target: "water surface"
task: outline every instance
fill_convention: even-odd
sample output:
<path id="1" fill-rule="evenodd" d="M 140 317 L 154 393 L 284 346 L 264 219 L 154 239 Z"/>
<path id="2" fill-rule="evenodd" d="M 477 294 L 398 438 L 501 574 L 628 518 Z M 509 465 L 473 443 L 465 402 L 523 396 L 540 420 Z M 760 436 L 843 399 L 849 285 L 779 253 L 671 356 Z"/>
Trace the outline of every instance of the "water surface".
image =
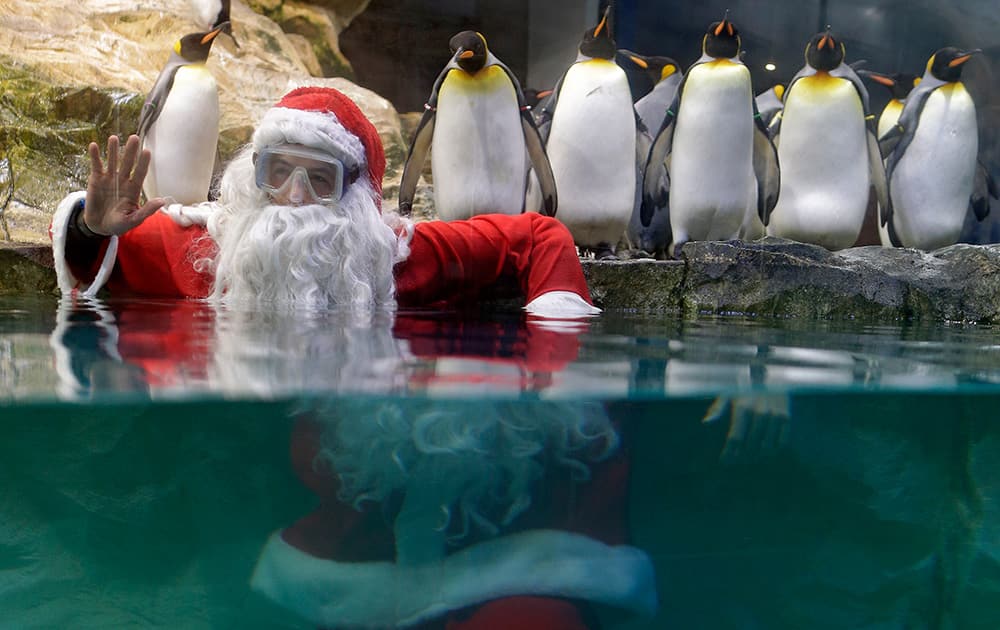
<path id="1" fill-rule="evenodd" d="M 652 559 L 660 611 L 652 619 L 603 605 L 589 610 L 609 628 L 996 628 L 1000 622 L 1000 425 L 994 417 L 1000 398 L 1000 347 L 992 327 L 720 318 L 685 320 L 610 312 L 586 324 L 525 321 L 517 312 L 478 316 L 423 312 L 365 317 L 213 311 L 197 303 L 164 301 L 59 302 L 46 298 L 0 298 L 0 474 L 3 478 L 0 561 L 0 619 L 14 627 L 317 627 L 318 623 L 249 585 L 272 532 L 291 532 L 340 560 L 421 565 L 481 544 L 545 527 L 636 545 Z M 407 595 L 385 584 L 380 594 L 401 603 Z M 342 485 L 354 488 L 343 504 Z"/>

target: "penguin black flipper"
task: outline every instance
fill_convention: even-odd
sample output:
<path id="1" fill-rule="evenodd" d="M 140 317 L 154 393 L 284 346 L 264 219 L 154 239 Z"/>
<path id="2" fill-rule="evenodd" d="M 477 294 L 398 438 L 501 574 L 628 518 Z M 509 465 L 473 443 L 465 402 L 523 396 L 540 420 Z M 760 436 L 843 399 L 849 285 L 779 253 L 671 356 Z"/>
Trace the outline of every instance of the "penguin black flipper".
<path id="1" fill-rule="evenodd" d="M 974 180 L 973 193 L 970 197 L 970 205 L 978 221 L 983 221 L 988 215 L 990 211 L 990 197 L 996 198 L 1000 198 L 996 184 L 987 168 L 981 161 L 977 161 L 977 165 Z"/>
<path id="2" fill-rule="evenodd" d="M 433 106 L 431 102 L 426 103 L 424 112 L 413 137 L 405 164 L 400 184 L 398 199 L 398 208 L 401 215 L 408 216 L 411 212 L 417 184 L 422 172 L 424 163 L 432 141 L 436 114 L 436 93 L 432 96 Z"/>
<path id="3" fill-rule="evenodd" d="M 760 117 L 755 101 L 753 104 L 754 118 L 753 165 L 757 188 L 757 211 L 762 223 L 767 226 L 771 212 L 776 205 L 780 188 L 780 173 L 776 148 L 773 143 L 768 128 Z"/>
<path id="4" fill-rule="evenodd" d="M 518 80 L 511 70 L 501 62 L 497 61 L 494 63 L 504 71 L 514 87 L 520 113 L 522 130 L 526 149 L 539 185 L 542 198 L 541 213 L 547 216 L 555 216 L 558 202 L 555 180 L 545 149 L 545 144 L 541 136 L 530 107 L 528 106 Z M 522 206 L 522 213 L 527 209 Z"/>
<path id="5" fill-rule="evenodd" d="M 672 141 L 684 83 L 682 83 L 678 88 L 673 104 L 667 111 L 662 124 L 654 139 L 645 162 L 645 167 L 643 177 L 643 192 L 640 210 L 640 221 L 645 228 L 650 225 L 655 208 L 667 206 L 669 199 L 670 178 L 668 169 L 665 164 L 672 150 Z"/>
<path id="6" fill-rule="evenodd" d="M 538 105 L 534 113 L 533 117 L 544 145 L 547 145 L 552 121 L 565 75 L 565 72 L 559 79 L 549 95 L 544 98 Z"/>
<path id="7" fill-rule="evenodd" d="M 181 56 L 172 53 L 165 67 L 158 76 L 143 105 L 139 117 L 137 133 L 140 139 L 140 146 L 143 146 L 146 134 L 160 115 L 164 103 L 172 87 L 178 69 L 187 63 Z"/>
<path id="8" fill-rule="evenodd" d="M 430 96 L 424 106 L 424 112 L 411 141 L 400 184 L 398 199 L 398 209 L 401 215 L 408 216 L 412 209 L 412 204 L 418 182 L 430 147 L 432 142 L 439 90 L 449 72 L 457 67 L 452 59 L 439 74 L 432 88 Z"/>
<path id="9" fill-rule="evenodd" d="M 900 159 L 914 138 L 920 116 L 933 89 L 922 89 L 922 85 L 918 85 L 910 94 L 895 127 L 885 134 L 879 141 L 881 151 L 886 160 L 885 166 L 887 181 L 891 181 L 892 174 Z"/>

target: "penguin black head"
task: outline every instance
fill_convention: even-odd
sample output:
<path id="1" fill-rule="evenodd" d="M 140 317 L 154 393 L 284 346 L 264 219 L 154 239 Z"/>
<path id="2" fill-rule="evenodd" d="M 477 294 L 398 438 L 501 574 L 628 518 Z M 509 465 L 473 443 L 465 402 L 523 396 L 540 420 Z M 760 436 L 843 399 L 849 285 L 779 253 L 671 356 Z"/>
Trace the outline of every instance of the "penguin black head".
<path id="1" fill-rule="evenodd" d="M 193 33 L 184 36 L 177 41 L 174 46 L 174 52 L 180 56 L 186 61 L 192 63 L 203 62 L 207 60 L 213 43 L 217 35 L 225 30 L 229 27 L 229 23 L 227 22 L 218 26 L 213 30 L 203 33 Z"/>
<path id="2" fill-rule="evenodd" d="M 980 53 L 979 49 L 964 51 L 950 46 L 937 50 L 928 61 L 927 69 L 935 78 L 947 82 L 955 82 L 960 80 L 964 64 L 974 55 Z"/>
<path id="3" fill-rule="evenodd" d="M 828 26 L 827 31 L 815 34 L 807 45 L 805 54 L 806 62 L 817 71 L 828 72 L 833 70 L 843 63 L 846 52 L 845 44 L 839 41 L 833 36 Z"/>
<path id="4" fill-rule="evenodd" d="M 463 31 L 453 36 L 449 43 L 456 62 L 462 70 L 470 74 L 474 74 L 483 69 L 486 63 L 488 52 L 487 44 L 483 35 L 474 31 Z"/>
<path id="5" fill-rule="evenodd" d="M 610 4 L 605 9 L 601 19 L 596 28 L 585 31 L 578 51 L 583 55 L 591 58 L 595 58 L 611 60 L 615 58 L 616 52 L 616 44 L 612 36 L 608 22 L 608 18 L 610 9 Z"/>
<path id="6" fill-rule="evenodd" d="M 654 86 L 661 81 L 675 74 L 680 71 L 680 67 L 674 59 L 663 56 L 645 56 L 624 49 L 618 50 L 617 59 L 631 63 L 640 69 L 648 78 Z"/>
<path id="7" fill-rule="evenodd" d="M 717 59 L 730 59 L 740 56 L 741 40 L 738 30 L 732 22 L 728 20 L 728 9 L 722 21 L 712 23 L 708 28 L 703 39 L 702 47 L 703 53 Z"/>

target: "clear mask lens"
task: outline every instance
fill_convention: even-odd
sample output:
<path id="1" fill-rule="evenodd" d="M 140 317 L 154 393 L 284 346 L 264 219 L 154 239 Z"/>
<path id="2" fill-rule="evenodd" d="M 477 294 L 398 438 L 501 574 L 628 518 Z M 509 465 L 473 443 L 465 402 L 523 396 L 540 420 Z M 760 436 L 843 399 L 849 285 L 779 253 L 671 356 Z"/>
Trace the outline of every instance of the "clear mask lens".
<path id="1" fill-rule="evenodd" d="M 345 187 L 344 166 L 341 161 L 323 152 L 303 147 L 280 146 L 266 148 L 255 156 L 255 181 L 259 188 L 273 195 L 281 196 L 296 202 L 332 202 L 341 199 Z"/>

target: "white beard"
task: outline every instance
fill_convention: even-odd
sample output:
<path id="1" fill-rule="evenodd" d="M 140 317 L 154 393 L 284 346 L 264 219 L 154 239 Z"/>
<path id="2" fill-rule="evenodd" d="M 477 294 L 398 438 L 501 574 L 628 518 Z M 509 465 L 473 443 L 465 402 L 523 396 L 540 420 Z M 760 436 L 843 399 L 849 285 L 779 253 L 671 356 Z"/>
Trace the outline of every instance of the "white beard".
<path id="1" fill-rule="evenodd" d="M 368 310 L 395 305 L 394 265 L 408 254 L 406 239 L 398 236 L 379 213 L 370 184 L 362 177 L 352 185 L 336 205 L 279 206 L 262 203 L 266 198 L 256 192 L 226 199 L 226 182 L 224 178 L 220 210 L 209 221 L 208 229 L 218 248 L 215 258 L 201 263 L 215 274 L 215 282 L 209 300 L 230 306 L 322 309 L 336 307 Z M 232 179 L 246 178 L 246 165 L 234 162 L 226 174 Z M 229 188 L 241 185 L 237 180 Z"/>
<path id="2" fill-rule="evenodd" d="M 394 401 L 348 398 L 339 400 L 316 414 L 324 426 L 315 467 L 335 470 L 341 483 L 340 499 L 359 508 L 365 501 L 383 502 L 415 488 L 422 497 L 435 503 L 424 508 L 442 515 L 439 530 L 446 531 L 454 544 L 473 531 L 494 535 L 529 507 L 540 479 L 561 469 L 578 482 L 590 478 L 590 465 L 615 453 L 620 438 L 600 403 L 409 400 Z"/>

